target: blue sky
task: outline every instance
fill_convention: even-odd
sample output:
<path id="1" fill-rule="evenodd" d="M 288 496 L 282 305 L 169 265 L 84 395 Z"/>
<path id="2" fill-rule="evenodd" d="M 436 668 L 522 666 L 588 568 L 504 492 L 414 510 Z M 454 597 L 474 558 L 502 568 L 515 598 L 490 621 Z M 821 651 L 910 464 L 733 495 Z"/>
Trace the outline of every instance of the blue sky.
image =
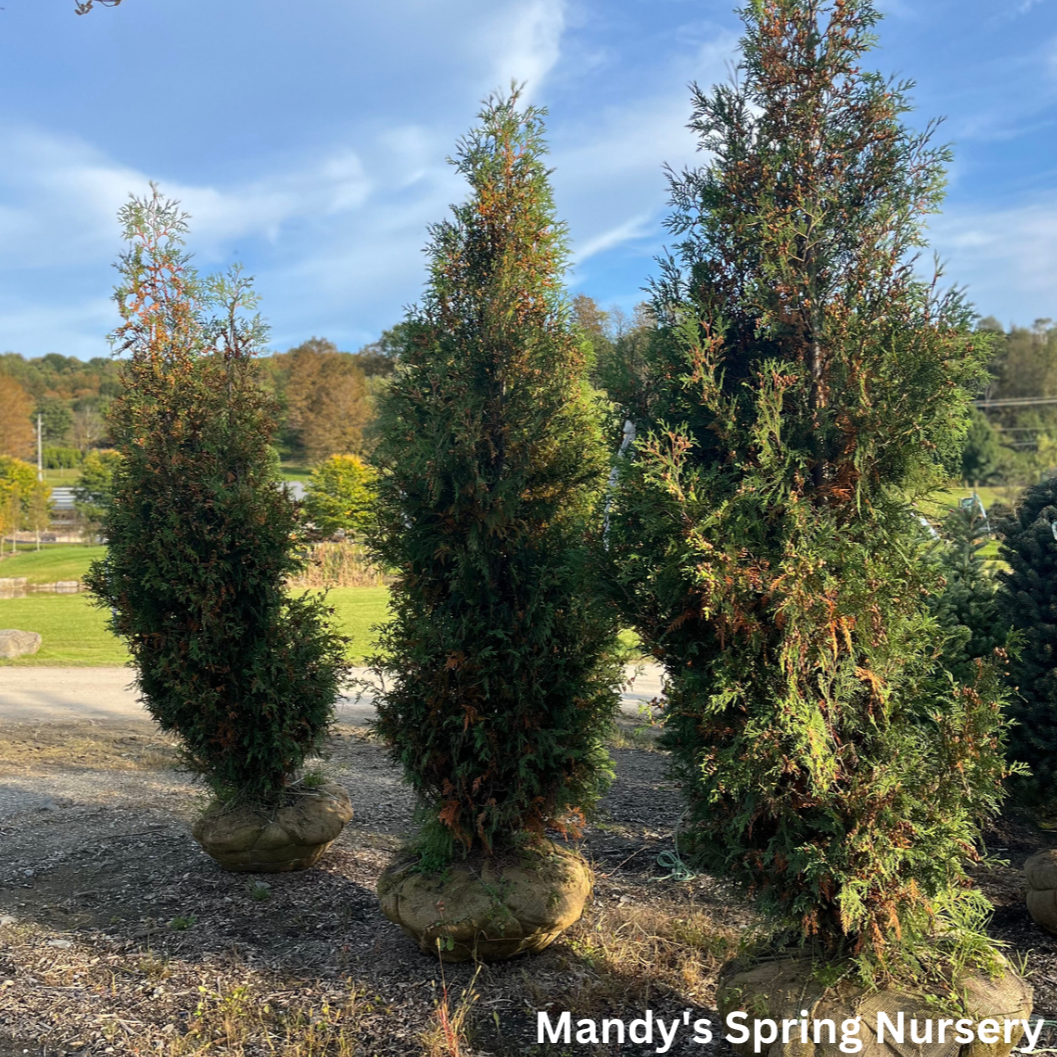
<path id="1" fill-rule="evenodd" d="M 525 79 L 532 100 L 548 107 L 556 200 L 572 234 L 571 290 L 629 309 L 637 302 L 663 243 L 667 190 L 661 166 L 694 163 L 687 84 L 726 80 L 741 28 L 730 0 L 135 0 L 76 18 L 72 0 L 4 0 L 0 22 L 0 348 L 34 356 L 54 351 L 86 358 L 107 353 L 105 335 L 115 324 L 112 263 L 121 248 L 115 213 L 130 192 L 144 193 L 151 179 L 192 213 L 190 246 L 205 271 L 241 260 L 255 277 L 276 350 L 317 334 L 354 350 L 397 321 L 423 288 L 425 229 L 465 192 L 445 160 L 491 89 Z M 916 80 L 914 124 L 945 115 L 941 136 L 955 148 L 946 210 L 931 223 L 932 245 L 981 312 L 1024 325 L 1057 313 L 1057 0 L 879 0 L 884 17 L 872 66 Z"/>

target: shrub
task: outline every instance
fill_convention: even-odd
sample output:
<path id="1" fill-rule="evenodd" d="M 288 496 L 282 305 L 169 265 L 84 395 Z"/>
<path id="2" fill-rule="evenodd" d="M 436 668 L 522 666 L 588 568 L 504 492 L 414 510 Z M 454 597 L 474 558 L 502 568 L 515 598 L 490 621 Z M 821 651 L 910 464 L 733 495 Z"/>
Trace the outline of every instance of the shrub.
<path id="1" fill-rule="evenodd" d="M 341 532 L 356 539 L 362 538 L 370 519 L 377 473 L 358 456 L 336 454 L 331 456 L 313 470 L 304 506 L 305 515 L 321 535 L 329 537 Z"/>
<path id="2" fill-rule="evenodd" d="M 37 480 L 36 468 L 23 460 L 5 455 L 0 455 L 0 554 L 3 549 L 3 536 L 9 532 L 12 536 L 12 551 L 16 550 L 14 542 L 15 533 L 27 529 L 38 531 L 47 528 L 50 519 L 51 505 L 51 488 L 45 483 Z"/>
<path id="3" fill-rule="evenodd" d="M 455 167 L 470 180 L 473 197 L 432 229 L 430 282 L 424 301 L 408 320 L 409 341 L 380 407 L 379 528 L 372 537 L 379 564 L 396 570 L 390 622 L 382 629 L 377 665 L 393 673 L 378 706 L 378 727 L 423 803 L 425 861 L 438 864 L 460 847 L 494 850 L 551 826 L 566 827 L 594 803 L 611 771 L 602 740 L 615 707 L 619 668 L 611 660 L 615 617 L 593 598 L 586 535 L 606 468 L 599 408 L 586 380 L 585 347 L 572 333 L 560 282 L 565 259 L 564 228 L 556 219 L 543 158 L 542 111 L 517 109 L 517 92 L 505 99 L 491 98 L 480 115 L 481 125 L 459 144 Z"/>
<path id="4" fill-rule="evenodd" d="M 755 0 L 742 11 L 747 26 L 738 81 L 707 93 L 695 87 L 692 125 L 712 162 L 672 178 L 671 232 L 679 239 L 653 291 L 658 326 L 649 345 L 637 447 L 613 507 L 612 538 L 616 595 L 668 672 L 666 742 L 689 805 L 688 836 L 704 865 L 745 885 L 775 928 L 775 943 L 807 943 L 828 960 L 853 956 L 863 977 L 919 972 L 923 960 L 990 951 L 978 925 L 986 901 L 966 884 L 980 817 L 996 807 L 1003 770 L 998 732 L 1000 699 L 996 678 L 971 688 L 954 687 L 935 662 L 943 636 L 923 600 L 939 587 L 907 502 L 939 485 L 961 449 L 969 397 L 981 384 L 986 351 L 958 294 L 943 294 L 914 276 L 913 255 L 922 244 L 921 217 L 938 209 L 947 154 L 901 124 L 906 87 L 860 71 L 878 16 L 868 0 L 821 6 L 806 0 Z"/>
<path id="5" fill-rule="evenodd" d="M 960 682 L 970 686 L 977 678 L 978 661 L 996 662 L 996 651 L 1004 651 L 1009 637 L 1009 625 L 1003 619 L 996 594 L 998 582 L 983 556 L 983 549 L 991 540 L 989 523 L 980 505 L 974 501 L 973 506 L 957 507 L 946 516 L 943 523 L 942 542 L 938 547 L 937 559 L 944 582 L 942 590 L 931 598 L 932 612 L 948 636 L 943 652 L 943 665 Z"/>
<path id="6" fill-rule="evenodd" d="M 1057 812 L 1057 543 L 1053 526 L 1057 519 L 1057 477 L 1025 489 L 1016 514 L 1001 524 L 1002 541 L 999 555 L 1009 568 L 999 574 L 999 605 L 1007 623 L 1011 624 L 1020 639 L 1011 659 L 1009 677 L 1014 691 L 1011 714 L 1016 723 L 1010 734 L 1011 757 L 1027 765 L 1033 773 L 1017 782 L 1018 790 L 1028 802 L 1036 805 L 1044 812 Z"/>
<path id="7" fill-rule="evenodd" d="M 74 491 L 75 508 L 84 525 L 86 534 L 99 535 L 111 503 L 115 471 L 122 461 L 120 453 L 110 450 L 91 450 L 85 455 Z"/>
<path id="8" fill-rule="evenodd" d="M 105 561 L 93 563 L 87 582 L 101 606 L 113 607 L 112 627 L 128 644 L 146 707 L 163 729 L 180 735 L 184 760 L 219 793 L 267 802 L 281 798 L 287 782 L 325 737 L 344 670 L 343 640 L 326 628 L 324 603 L 310 597 L 286 597 L 283 581 L 300 567 L 292 551 L 299 542 L 295 506 L 271 475 L 268 449 L 274 410 L 257 383 L 253 357 L 265 334 L 258 318 L 245 316 L 255 303 L 247 283 L 236 270 L 227 279 L 198 280 L 182 247 L 187 217 L 155 190 L 151 199 L 132 199 L 119 214 L 129 246 L 119 263 L 122 281 L 115 294 L 122 322 L 111 338 L 117 351 L 131 354 L 122 371 L 123 392 L 111 405 L 110 426 L 122 460 L 114 474 L 112 501 L 103 526 L 110 547 Z M 214 305 L 224 312 L 217 320 L 205 314 Z"/>
<path id="9" fill-rule="evenodd" d="M 48 469 L 66 469 L 79 467 L 84 457 L 84 453 L 77 448 L 53 446 L 44 446 L 42 450 L 42 459 L 44 467 Z"/>

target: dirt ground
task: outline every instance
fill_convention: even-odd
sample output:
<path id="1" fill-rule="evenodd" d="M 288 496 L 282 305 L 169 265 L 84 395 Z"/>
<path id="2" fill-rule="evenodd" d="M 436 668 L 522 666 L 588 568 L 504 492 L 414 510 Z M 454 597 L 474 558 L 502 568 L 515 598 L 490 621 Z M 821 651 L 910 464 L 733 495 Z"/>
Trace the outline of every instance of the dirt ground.
<path id="1" fill-rule="evenodd" d="M 682 808 L 649 733 L 627 729 L 616 744 L 617 779 L 582 847 L 598 875 L 594 899 L 583 921 L 544 954 L 489 967 L 445 966 L 422 954 L 379 912 L 373 888 L 410 825 L 412 801 L 383 750 L 362 728 L 340 727 L 326 769 L 349 789 L 357 815 L 318 867 L 304 873 L 255 877 L 224 873 L 205 857 L 189 835 L 189 821 L 201 804 L 200 793 L 175 767 L 173 747 L 144 722 L 64 722 L 0 726 L 0 1057 L 72 1054 L 206 1054 L 365 1057 L 617 1053 L 618 1047 L 535 1045 L 537 1009 L 632 1019 L 649 1007 L 658 1016 L 711 1017 L 716 973 L 753 921 L 747 905 L 712 876 L 672 877 L 672 830 Z M 981 871 L 978 879 L 996 905 L 991 931 L 1026 961 L 1035 988 L 1036 1014 L 1057 1021 L 1057 940 L 1035 928 L 1025 912 L 1020 867 L 1029 854 L 1055 841 L 1024 821 L 1005 820 L 988 834 L 988 850 L 1010 864 Z M 727 1053 L 725 1043 L 702 1047 L 683 1039 L 668 1054 Z M 620 1054 L 654 1053 L 654 1048 L 624 1045 Z"/>

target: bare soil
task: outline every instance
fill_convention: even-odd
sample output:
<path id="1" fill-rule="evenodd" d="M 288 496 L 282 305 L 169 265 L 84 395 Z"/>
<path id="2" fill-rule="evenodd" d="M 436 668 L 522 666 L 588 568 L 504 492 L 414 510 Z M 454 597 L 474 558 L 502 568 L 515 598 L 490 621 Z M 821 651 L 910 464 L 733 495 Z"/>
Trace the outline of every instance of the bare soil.
<path id="1" fill-rule="evenodd" d="M 357 815 L 319 865 L 303 873 L 255 877 L 224 873 L 203 854 L 190 836 L 189 823 L 202 805 L 201 793 L 176 767 L 174 747 L 145 722 L 0 725 L 0 1057 L 77 1054 L 257 1055 L 493 1055 L 618 1053 L 617 1047 L 535 1045 L 536 1010 L 633 1019 L 648 1008 L 662 1017 L 712 1018 L 716 972 L 754 921 L 747 903 L 714 877 L 671 877 L 672 830 L 682 810 L 678 794 L 665 778 L 665 755 L 654 750 L 649 734 L 630 732 L 614 749 L 618 777 L 582 847 L 598 874 L 594 900 L 583 921 L 544 954 L 482 968 L 441 965 L 418 951 L 378 910 L 374 884 L 411 826 L 412 800 L 382 748 L 361 728 L 339 727 L 326 770 L 349 789 Z M 996 905 L 991 931 L 1025 959 L 1035 988 L 1036 1014 L 1057 1021 L 1057 940 L 1036 929 L 1025 912 L 1020 866 L 1031 853 L 1054 842 L 1025 820 L 1005 819 L 987 835 L 988 850 L 1010 864 L 981 870 L 977 879 Z M 686 1039 L 668 1051 L 673 1057 L 707 1051 Z M 458 1050 L 443 1026 L 461 1024 L 464 1041 Z M 654 1048 L 624 1045 L 621 1054 L 653 1053 Z M 706 1052 L 730 1053 L 723 1043 Z"/>

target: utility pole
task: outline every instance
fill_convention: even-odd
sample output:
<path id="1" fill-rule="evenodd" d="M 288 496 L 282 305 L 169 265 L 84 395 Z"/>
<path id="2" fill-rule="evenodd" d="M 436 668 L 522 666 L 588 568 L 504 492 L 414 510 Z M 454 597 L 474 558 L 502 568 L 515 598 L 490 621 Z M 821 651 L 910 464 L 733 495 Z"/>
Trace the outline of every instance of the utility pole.
<path id="1" fill-rule="evenodd" d="M 37 418 L 37 477 L 38 483 L 43 483 L 42 439 L 42 414 L 38 411 Z M 40 518 L 39 513 L 34 510 L 34 520 L 36 539 L 36 549 L 39 553 L 41 547 L 40 534 Z M 38 500 L 34 498 L 34 505 Z"/>

